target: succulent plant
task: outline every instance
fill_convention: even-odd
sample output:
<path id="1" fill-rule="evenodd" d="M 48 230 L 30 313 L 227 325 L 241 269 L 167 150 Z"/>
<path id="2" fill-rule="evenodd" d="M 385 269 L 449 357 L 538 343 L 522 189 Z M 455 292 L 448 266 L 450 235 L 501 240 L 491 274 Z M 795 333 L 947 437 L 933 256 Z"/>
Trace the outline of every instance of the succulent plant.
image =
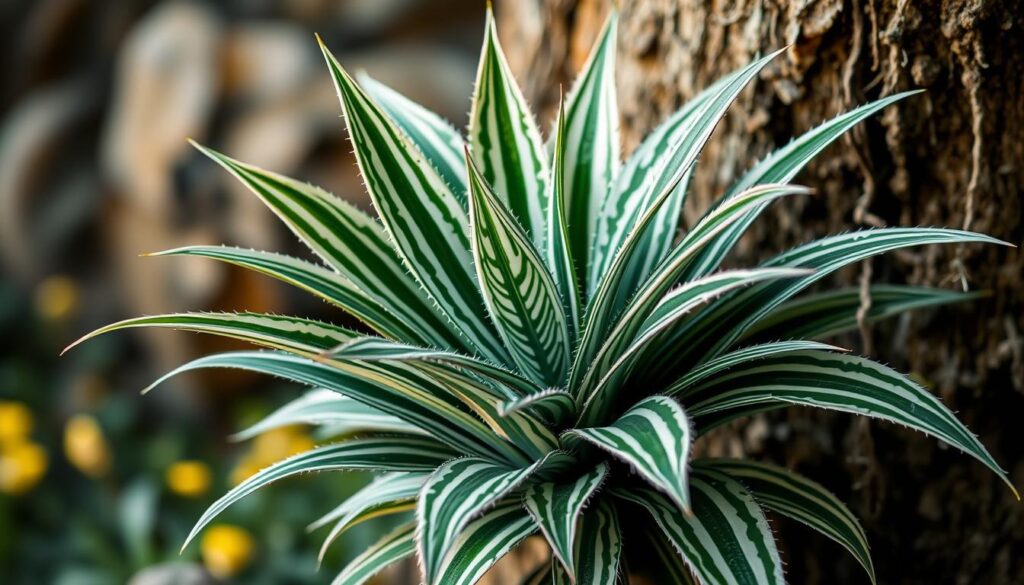
<path id="1" fill-rule="evenodd" d="M 407 514 L 410 519 L 353 560 L 335 583 L 360 584 L 386 566 L 415 554 L 426 584 L 472 584 L 523 539 L 539 532 L 550 546 L 553 557 L 524 578 L 529 582 L 612 583 L 626 575 L 625 564 L 660 581 L 710 584 L 782 584 L 783 570 L 765 510 L 800 521 L 844 546 L 875 580 L 864 532 L 850 511 L 821 485 L 767 462 L 692 457 L 694 443 L 725 422 L 785 407 L 810 406 L 888 420 L 928 434 L 974 457 L 1010 483 L 983 445 L 928 391 L 895 370 L 816 340 L 857 326 L 861 291 L 852 288 L 808 294 L 808 287 L 841 268 L 886 251 L 927 244 L 1002 243 L 984 235 L 951 229 L 898 227 L 862 230 L 828 237 L 788 250 L 753 268 L 721 270 L 720 265 L 749 225 L 775 200 L 809 193 L 790 183 L 809 160 L 860 121 L 914 92 L 893 95 L 844 113 L 792 141 L 749 169 L 690 227 L 679 226 L 688 184 L 702 148 L 736 97 L 779 52 L 760 58 L 709 87 L 662 123 L 621 164 L 614 76 L 616 17 L 611 15 L 572 92 L 563 101 L 547 145 L 507 64 L 489 12 L 467 138 L 441 118 L 370 78 L 353 79 L 320 43 L 340 98 L 351 143 L 379 219 L 320 189 L 198 147 L 248 186 L 319 258 L 313 262 L 267 252 L 197 245 L 157 255 L 206 257 L 244 267 L 292 284 L 341 308 L 365 324 L 363 332 L 298 317 L 248 313 L 183 313 L 130 319 L 85 336 L 132 327 L 166 327 L 238 338 L 274 351 L 238 351 L 199 358 L 167 375 L 205 368 L 237 368 L 269 374 L 316 388 L 242 434 L 246 437 L 285 423 L 315 424 L 339 440 L 281 461 L 243 482 L 210 507 L 194 528 L 189 541 L 226 507 L 272 481 L 303 472 L 358 469 L 379 472 L 377 479 L 313 524 L 333 527 L 324 547 L 358 522 L 386 514 Z M 971 295 L 906 285 L 871 288 L 870 321 L 915 308 L 967 300 Z"/>

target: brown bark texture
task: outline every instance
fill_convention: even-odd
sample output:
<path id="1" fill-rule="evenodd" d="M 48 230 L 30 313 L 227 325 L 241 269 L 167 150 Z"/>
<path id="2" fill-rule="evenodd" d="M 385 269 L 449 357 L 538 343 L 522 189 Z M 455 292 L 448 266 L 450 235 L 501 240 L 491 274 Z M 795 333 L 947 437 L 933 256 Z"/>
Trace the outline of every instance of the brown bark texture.
<path id="1" fill-rule="evenodd" d="M 735 264 L 747 264 L 808 239 L 865 226 L 948 226 L 985 232 L 1020 247 L 1024 201 L 1024 5 L 1012 0 L 622 0 L 617 83 L 625 154 L 657 123 L 714 80 L 768 51 L 790 47 L 735 104 L 702 156 L 685 213 L 691 222 L 727 185 L 758 158 L 832 116 L 875 98 L 910 89 L 926 89 L 866 122 L 816 159 L 797 179 L 819 190 L 819 197 L 776 205 L 754 226 L 733 257 Z M 769 458 L 824 483 L 846 501 L 866 526 L 881 583 L 1024 584 L 1024 506 L 982 466 L 924 436 L 887 424 L 809 411 L 795 411 L 745 422 L 704 445 L 707 452 Z M 909 373 L 934 390 L 985 443 L 1019 486 L 1024 485 L 1024 443 L 1018 416 L 1024 409 L 1024 257 L 1018 247 L 932 247 L 878 257 L 839 275 L 831 284 L 900 283 L 991 291 L 990 297 L 966 306 L 915 313 L 869 327 L 839 341 Z M 514 69 L 536 107 L 550 118 L 561 84 L 568 89 L 612 3 L 599 0 L 515 0 L 496 4 L 502 37 Z M 776 521 L 790 583 L 866 583 L 867 579 L 838 547 L 782 519 Z"/>

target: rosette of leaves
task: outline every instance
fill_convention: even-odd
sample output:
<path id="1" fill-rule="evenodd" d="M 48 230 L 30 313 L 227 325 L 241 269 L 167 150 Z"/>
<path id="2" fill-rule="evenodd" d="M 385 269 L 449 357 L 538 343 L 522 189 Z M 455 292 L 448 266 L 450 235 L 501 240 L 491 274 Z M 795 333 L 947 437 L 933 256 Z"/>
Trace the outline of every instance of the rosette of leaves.
<path id="1" fill-rule="evenodd" d="M 693 443 L 727 421 L 786 407 L 810 406 L 887 420 L 925 433 L 972 456 L 1005 480 L 1006 475 L 980 442 L 928 391 L 891 368 L 817 340 L 856 327 L 860 295 L 855 289 L 808 293 L 807 288 L 841 268 L 887 251 L 929 244 L 1001 244 L 986 235 L 949 229 L 892 227 L 848 232 L 798 246 L 752 268 L 723 270 L 719 266 L 750 224 L 775 200 L 809 194 L 791 182 L 808 161 L 863 119 L 910 94 L 893 95 L 842 114 L 792 141 L 749 169 L 691 226 L 679 225 L 690 176 L 713 130 L 737 96 L 778 53 L 761 58 L 712 85 L 663 122 L 622 163 L 614 82 L 616 15 L 611 16 L 545 142 L 502 53 L 489 13 L 468 132 L 464 137 L 436 115 L 370 78 L 355 79 L 323 48 L 362 176 L 376 210 L 377 218 L 316 187 L 199 148 L 250 188 L 315 254 L 316 262 L 240 248 L 196 246 L 161 252 L 161 256 L 199 256 L 237 265 L 292 284 L 358 318 L 372 334 L 298 317 L 248 313 L 184 313 L 129 319 L 89 335 L 133 327 L 166 327 L 238 338 L 269 349 L 204 356 L 167 375 L 205 368 L 237 368 L 269 374 L 316 388 L 244 433 L 245 437 L 282 424 L 313 423 L 338 440 L 280 462 L 256 474 L 213 504 L 196 524 L 189 541 L 226 507 L 270 482 L 302 472 L 357 469 L 379 472 L 378 479 L 313 523 L 331 529 L 324 548 L 355 524 L 381 515 L 406 514 L 409 519 L 345 567 L 335 583 L 356 585 L 403 558 L 416 555 L 425 584 L 471 584 L 526 537 L 541 533 L 553 553 L 526 581 L 598 585 L 628 577 L 627 558 L 659 581 L 713 584 L 783 584 L 783 569 L 765 510 L 796 519 L 844 546 L 875 580 L 864 532 L 850 511 L 821 485 L 766 462 L 692 458 Z M 971 297 L 964 294 L 905 285 L 874 288 L 867 320 Z"/>

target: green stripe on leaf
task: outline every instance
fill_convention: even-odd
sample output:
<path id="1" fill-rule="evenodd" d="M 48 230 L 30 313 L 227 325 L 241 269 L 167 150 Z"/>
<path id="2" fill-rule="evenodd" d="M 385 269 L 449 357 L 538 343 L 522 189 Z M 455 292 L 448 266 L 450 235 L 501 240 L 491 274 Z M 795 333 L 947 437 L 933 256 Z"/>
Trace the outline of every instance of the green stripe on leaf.
<path id="1" fill-rule="evenodd" d="M 667 538 L 682 556 L 688 566 L 702 583 L 720 585 L 784 585 L 782 566 L 771 530 L 757 501 L 739 482 L 724 474 L 706 469 L 695 470 L 692 477 L 693 505 L 691 514 L 686 514 L 660 493 L 647 489 L 621 489 L 614 492 L 616 496 L 646 508 Z"/>
<path id="2" fill-rule="evenodd" d="M 608 466 L 602 463 L 587 473 L 569 482 L 547 482 L 534 484 L 524 492 L 524 504 L 550 545 L 554 556 L 573 581 L 577 580 L 573 552 L 576 548 L 577 520 L 588 501 L 601 485 L 608 473 Z"/>
<path id="3" fill-rule="evenodd" d="M 681 509 L 688 509 L 690 505 L 687 468 L 693 436 L 687 415 L 676 401 L 665 397 L 655 396 L 640 401 L 611 425 L 604 427 L 575 429 L 565 432 L 564 437 L 582 439 L 608 452 L 613 456 L 630 464 L 644 479 L 663 492 Z"/>
<path id="4" fill-rule="evenodd" d="M 411 522 L 399 527 L 387 534 L 351 561 L 339 575 L 332 581 L 332 585 L 361 585 L 369 580 L 385 568 L 413 555 L 415 551 L 415 523 Z"/>
<path id="5" fill-rule="evenodd" d="M 467 525 L 480 514 L 532 476 L 536 474 L 564 468 L 571 460 L 565 453 L 551 452 L 530 466 L 517 469 L 499 465 L 477 458 L 455 459 L 439 467 L 431 476 L 421 490 L 416 511 L 419 528 L 418 550 L 425 583 L 446 583 L 437 577 L 443 568 L 443 560 Z"/>
<path id="6" fill-rule="evenodd" d="M 182 547 L 184 549 L 205 526 L 231 505 L 248 495 L 275 481 L 301 473 L 343 470 L 430 471 L 458 454 L 438 441 L 424 437 L 395 435 L 350 440 L 342 443 L 320 447 L 288 458 L 260 471 L 234 488 L 209 507 L 193 528 Z"/>
<path id="7" fill-rule="evenodd" d="M 419 163 L 422 155 L 379 106 L 375 104 L 345 71 L 325 47 L 320 44 L 337 89 L 359 168 L 371 198 L 388 234 L 405 264 L 442 311 L 461 331 L 482 355 L 500 364 L 509 363 L 507 352 L 489 323 L 479 300 L 479 287 L 472 269 L 466 214 L 457 198 L 433 168 Z"/>
<path id="8" fill-rule="evenodd" d="M 486 21 L 484 42 L 478 70 L 470 118 L 469 139 L 473 159 L 485 183 L 492 188 L 496 197 L 514 220 L 528 234 L 537 251 L 542 249 L 546 232 L 547 192 L 546 184 L 548 173 L 546 157 L 537 124 L 513 76 L 498 39 L 492 11 L 488 7 Z"/>
<path id="9" fill-rule="evenodd" d="M 866 358 L 850 355 L 809 350 L 769 357 L 734 368 L 682 393 L 678 398 L 686 403 L 700 434 L 729 420 L 759 412 L 789 406 L 804 405 L 851 413 L 894 422 L 930 435 L 974 457 L 994 472 L 1016 493 L 1006 474 L 975 436 L 933 395 L 900 373 Z"/>
<path id="10" fill-rule="evenodd" d="M 866 570 L 872 582 L 876 581 L 866 536 L 859 523 L 846 506 L 821 485 L 783 468 L 770 464 L 731 459 L 711 459 L 695 462 L 694 469 L 708 468 L 726 474 L 743 484 L 763 507 L 796 520 L 814 529 L 835 541 L 848 550 Z"/>
<path id="11" fill-rule="evenodd" d="M 550 274 L 525 234 L 490 191 L 472 163 L 467 161 L 470 172 L 470 206 L 472 222 L 472 250 L 485 301 L 493 321 L 519 369 L 531 379 L 543 385 L 558 385 L 562 383 L 569 365 L 569 335 L 563 307 Z"/>

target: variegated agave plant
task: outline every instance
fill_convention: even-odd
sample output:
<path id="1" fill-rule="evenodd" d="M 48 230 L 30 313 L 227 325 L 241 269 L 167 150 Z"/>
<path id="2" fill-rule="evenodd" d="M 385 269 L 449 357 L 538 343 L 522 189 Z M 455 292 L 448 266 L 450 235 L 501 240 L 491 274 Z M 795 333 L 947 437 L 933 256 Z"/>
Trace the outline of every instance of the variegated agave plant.
<path id="1" fill-rule="evenodd" d="M 893 95 L 830 120 L 754 165 L 695 224 L 682 231 L 677 224 L 698 155 L 731 102 L 777 54 L 757 60 L 713 85 L 665 121 L 621 165 L 613 71 L 616 23 L 613 15 L 560 114 L 547 147 L 505 61 L 489 14 L 467 139 L 438 117 L 368 77 L 357 83 L 324 48 L 361 172 L 380 221 L 315 187 L 256 168 L 200 147 L 258 195 L 319 258 L 320 264 L 266 252 L 199 245 L 160 253 L 211 258 L 251 269 L 302 288 L 359 318 L 376 336 L 302 318 L 260 314 L 173 314 L 127 320 L 89 335 L 132 327 L 167 327 L 234 337 L 276 350 L 231 352 L 197 359 L 169 374 L 214 367 L 260 371 L 316 388 L 245 433 L 294 422 L 322 425 L 339 440 L 261 470 L 214 504 L 199 520 L 190 538 L 228 506 L 274 480 L 306 471 L 363 469 L 382 473 L 377 480 L 314 523 L 333 526 L 325 547 L 352 525 L 378 515 L 406 513 L 414 517 L 351 562 L 335 583 L 360 584 L 386 566 L 415 553 L 426 584 L 472 584 L 525 537 L 540 532 L 554 554 L 527 580 L 604 584 L 624 576 L 625 558 L 661 583 L 782 584 L 783 571 L 764 509 L 803 522 L 846 547 L 875 579 L 864 533 L 848 509 L 820 485 L 771 464 L 739 460 L 691 459 L 693 442 L 727 421 L 783 407 L 805 405 L 876 417 L 923 431 L 975 457 L 1005 480 L 1005 474 L 977 439 L 929 392 L 886 366 L 813 340 L 855 327 L 859 295 L 855 289 L 797 296 L 839 268 L 887 251 L 925 243 L 1000 243 L 984 235 L 947 229 L 891 228 L 851 232 L 804 244 L 748 270 L 718 270 L 723 259 L 760 212 L 775 199 L 808 193 L 788 184 L 808 161 L 855 124 L 909 94 Z M 960 301 L 970 296 L 918 287 L 886 286 L 873 289 L 868 319 L 876 319 L 914 308 Z"/>

